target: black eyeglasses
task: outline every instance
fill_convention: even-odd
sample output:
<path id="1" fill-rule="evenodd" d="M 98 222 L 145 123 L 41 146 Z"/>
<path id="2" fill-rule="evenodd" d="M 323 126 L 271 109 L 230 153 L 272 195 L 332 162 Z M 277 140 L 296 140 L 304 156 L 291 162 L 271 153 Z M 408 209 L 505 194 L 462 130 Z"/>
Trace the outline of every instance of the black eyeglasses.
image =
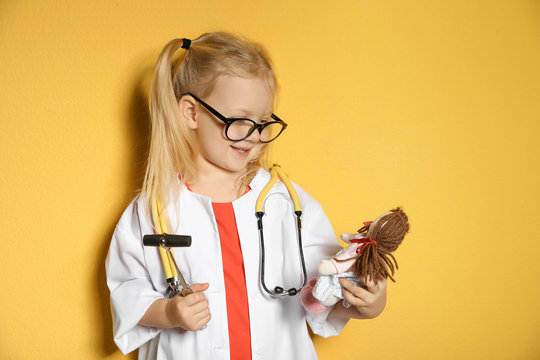
<path id="1" fill-rule="evenodd" d="M 209 111 L 220 120 L 226 124 L 225 135 L 230 141 L 241 141 L 247 138 L 256 130 L 259 132 L 259 141 L 262 143 L 268 143 L 274 140 L 284 131 L 287 126 L 285 122 L 278 118 L 275 114 L 271 114 L 271 118 L 274 121 L 267 121 L 263 123 L 258 123 L 250 119 L 244 118 L 227 118 L 216 110 L 193 94 L 189 92 L 182 95 L 189 95 L 192 97 Z"/>

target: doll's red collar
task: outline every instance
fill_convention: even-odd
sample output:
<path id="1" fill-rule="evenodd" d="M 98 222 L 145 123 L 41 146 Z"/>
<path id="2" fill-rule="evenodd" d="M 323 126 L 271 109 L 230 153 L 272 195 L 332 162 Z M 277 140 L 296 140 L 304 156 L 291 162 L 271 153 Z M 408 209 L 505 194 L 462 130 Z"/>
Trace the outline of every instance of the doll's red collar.
<path id="1" fill-rule="evenodd" d="M 361 243 L 361 245 L 356 249 L 356 253 L 359 254 L 361 254 L 365 247 L 369 245 L 373 245 L 377 246 L 378 245 L 377 241 L 376 241 L 371 238 L 364 238 L 360 239 L 351 239 L 350 242 L 353 243 Z"/>

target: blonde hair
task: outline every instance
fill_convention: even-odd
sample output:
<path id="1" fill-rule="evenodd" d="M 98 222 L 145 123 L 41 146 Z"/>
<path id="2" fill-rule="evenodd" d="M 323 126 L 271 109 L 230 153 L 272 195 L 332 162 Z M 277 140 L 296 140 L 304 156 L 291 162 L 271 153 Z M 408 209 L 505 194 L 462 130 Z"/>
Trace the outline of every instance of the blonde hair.
<path id="1" fill-rule="evenodd" d="M 143 200 L 148 204 L 150 197 L 157 196 L 165 209 L 171 198 L 179 195 L 181 187 L 178 180 L 180 174 L 187 182 L 197 174 L 196 159 L 198 151 L 194 135 L 185 122 L 181 121 L 178 105 L 181 96 L 189 91 L 200 97 L 205 97 L 211 93 L 220 75 L 227 75 L 248 78 L 256 77 L 266 81 L 272 94 L 276 93 L 277 85 L 270 59 L 265 50 L 259 45 L 228 33 L 207 33 L 192 41 L 189 48 L 180 59 L 180 64 L 175 67 L 173 57 L 183 43 L 183 39 L 174 39 L 166 45 L 160 55 L 154 72 L 149 99 L 151 122 L 151 138 L 145 176 L 141 194 Z M 240 180 L 239 194 L 245 189 L 259 168 L 267 166 L 268 145 L 264 145 L 257 158 L 251 162 Z"/>

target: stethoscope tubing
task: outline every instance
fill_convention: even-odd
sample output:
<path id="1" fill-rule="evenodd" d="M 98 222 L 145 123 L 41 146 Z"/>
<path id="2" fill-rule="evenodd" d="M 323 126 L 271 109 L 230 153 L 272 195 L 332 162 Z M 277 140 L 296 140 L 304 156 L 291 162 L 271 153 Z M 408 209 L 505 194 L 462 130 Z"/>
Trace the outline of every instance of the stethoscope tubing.
<path id="1" fill-rule="evenodd" d="M 260 272 L 261 285 L 265 292 L 274 297 L 291 296 L 297 295 L 305 285 L 307 280 L 307 273 L 304 256 L 301 232 L 302 225 L 301 220 L 302 213 L 298 195 L 287 175 L 283 172 L 278 164 L 274 164 L 269 169 L 271 176 L 269 181 L 260 193 L 256 203 L 256 214 L 260 243 L 260 255 L 261 259 Z M 297 288 L 284 289 L 283 287 L 275 286 L 273 290 L 268 289 L 265 280 L 265 254 L 263 220 L 265 199 L 270 190 L 277 182 L 278 178 L 283 182 L 288 191 L 294 206 L 294 213 L 296 217 L 296 229 L 298 246 L 303 278 L 301 286 Z M 171 250 L 163 244 L 158 247 L 168 285 L 168 296 L 172 297 L 179 293 L 185 295 L 192 292 L 179 270 Z M 168 228 L 160 200 L 154 193 L 151 199 L 151 208 L 154 231 L 158 234 L 168 234 Z"/>
<path id="2" fill-rule="evenodd" d="M 304 287 L 307 280 L 307 273 L 304 256 L 301 232 L 301 217 L 302 213 L 298 195 L 287 175 L 283 172 L 278 164 L 273 164 L 270 170 L 271 176 L 270 180 L 260 193 L 256 203 L 256 210 L 257 224 L 260 242 L 260 250 L 261 264 L 260 269 L 261 285 L 264 291 L 273 297 L 288 296 L 294 296 Z M 287 290 L 280 286 L 275 286 L 273 290 L 267 288 L 265 278 L 265 255 L 264 234 L 263 223 L 262 219 L 264 215 L 263 207 L 266 196 L 270 190 L 277 181 L 278 176 L 286 187 L 293 203 L 294 209 L 294 213 L 296 217 L 296 227 L 300 261 L 301 262 L 303 278 L 301 286 L 297 288 L 291 288 Z"/>
<path id="3" fill-rule="evenodd" d="M 265 256 L 264 233 L 262 225 L 258 227 L 259 233 L 260 245 L 261 267 L 260 265 L 261 281 L 261 285 L 265 292 L 274 297 L 287 296 L 294 296 L 304 287 L 307 280 L 307 271 L 303 251 L 303 247 L 301 233 L 301 211 L 299 214 L 295 213 L 296 217 L 297 229 L 297 236 L 299 251 L 299 257 L 301 262 L 302 268 L 303 280 L 301 286 L 298 288 L 292 288 L 285 290 L 283 287 L 277 286 L 272 290 L 268 289 L 266 285 L 265 276 Z M 260 216 L 261 221 L 258 224 L 262 224 L 262 216 Z"/>

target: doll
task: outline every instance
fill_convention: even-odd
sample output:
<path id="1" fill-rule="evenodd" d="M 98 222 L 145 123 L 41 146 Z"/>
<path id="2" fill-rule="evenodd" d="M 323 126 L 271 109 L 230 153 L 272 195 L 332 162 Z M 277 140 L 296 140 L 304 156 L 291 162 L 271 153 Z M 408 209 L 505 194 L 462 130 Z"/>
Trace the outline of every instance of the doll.
<path id="1" fill-rule="evenodd" d="M 343 298 L 341 287 L 339 283 L 339 278 L 343 277 L 359 286 L 363 286 L 362 279 L 372 279 L 376 285 L 379 278 L 389 278 L 395 282 L 392 276 L 398 267 L 395 257 L 391 254 L 401 243 L 409 228 L 407 215 L 399 207 L 381 215 L 372 222 L 365 222 L 363 227 L 359 229 L 357 234 L 343 234 L 339 237 L 350 245 L 339 252 L 331 259 L 322 261 L 318 268 L 319 278 L 312 278 L 302 290 L 300 295 L 302 303 L 307 310 L 313 313 L 322 313 L 329 307 L 333 305 Z M 348 301 L 344 300 L 344 306 L 349 307 Z"/>

